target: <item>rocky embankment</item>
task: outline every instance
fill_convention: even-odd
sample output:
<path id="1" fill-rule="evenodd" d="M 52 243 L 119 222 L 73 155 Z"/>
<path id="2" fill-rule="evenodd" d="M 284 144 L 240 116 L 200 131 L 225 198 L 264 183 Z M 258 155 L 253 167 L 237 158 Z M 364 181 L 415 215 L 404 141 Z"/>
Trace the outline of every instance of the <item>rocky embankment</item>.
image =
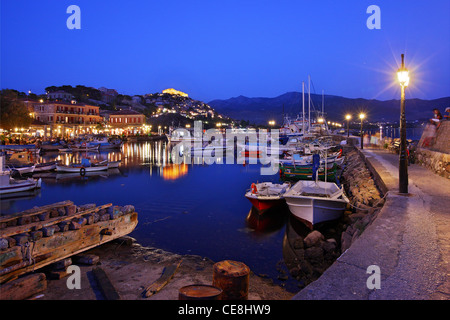
<path id="1" fill-rule="evenodd" d="M 310 231 L 293 219 L 288 224 L 283 246 L 283 256 L 290 275 L 298 281 L 298 286 L 301 288 L 318 279 L 323 272 L 343 253 L 350 247 L 353 242 L 357 239 L 376 217 L 384 203 L 384 199 L 376 186 L 369 170 L 357 150 L 351 147 L 346 147 L 344 151 L 345 159 L 341 180 L 350 202 L 348 209 L 340 220 L 319 226 L 314 231 Z"/>

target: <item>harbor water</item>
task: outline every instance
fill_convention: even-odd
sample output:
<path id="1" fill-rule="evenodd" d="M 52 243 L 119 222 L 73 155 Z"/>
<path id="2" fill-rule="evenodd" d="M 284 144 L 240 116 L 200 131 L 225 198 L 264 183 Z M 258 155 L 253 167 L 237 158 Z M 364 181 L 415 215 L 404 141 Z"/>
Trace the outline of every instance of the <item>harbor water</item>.
<path id="1" fill-rule="evenodd" d="M 110 203 L 117 205 L 134 205 L 138 214 L 139 223 L 131 234 L 141 245 L 154 247 L 179 254 L 188 254 L 197 255 L 219 261 L 228 259 L 244 262 L 254 273 L 266 276 L 278 284 L 285 284 L 288 290 L 295 292 L 299 290 L 294 280 L 280 280 L 280 270 L 284 268 L 283 261 L 283 246 L 287 224 L 291 220 L 288 208 L 284 206 L 260 216 L 252 210 L 252 204 L 243 196 L 253 183 L 265 181 L 280 182 L 279 174 L 263 177 L 260 173 L 261 164 L 183 164 L 177 165 L 171 164 L 169 146 L 165 141 L 152 142 L 125 143 L 120 150 L 96 153 L 46 153 L 38 159 L 39 163 L 58 160 L 65 164 L 80 161 L 82 157 L 89 157 L 94 160 L 122 161 L 119 168 L 102 172 L 88 173 L 83 177 L 78 173 L 41 173 L 42 188 L 38 191 L 1 198 L 1 213 L 8 214 L 69 199 L 78 205 L 92 203 L 99 205 Z"/>

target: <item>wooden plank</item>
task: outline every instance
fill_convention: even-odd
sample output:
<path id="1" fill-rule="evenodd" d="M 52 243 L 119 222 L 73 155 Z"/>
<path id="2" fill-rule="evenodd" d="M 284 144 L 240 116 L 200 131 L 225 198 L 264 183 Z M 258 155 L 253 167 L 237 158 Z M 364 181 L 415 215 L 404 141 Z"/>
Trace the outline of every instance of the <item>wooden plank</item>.
<path id="1" fill-rule="evenodd" d="M 120 300 L 120 296 L 119 294 L 109 279 L 106 273 L 102 268 L 98 267 L 97 267 L 92 270 L 92 271 L 100 290 L 104 296 L 105 300 Z"/>
<path id="2" fill-rule="evenodd" d="M 0 216 L 0 222 L 5 222 L 16 219 L 20 217 L 27 216 L 31 216 L 43 213 L 53 208 L 58 207 L 73 205 L 72 201 L 67 200 L 49 205 L 42 206 L 37 208 L 34 208 L 20 212 L 16 213 L 10 215 Z"/>
<path id="3" fill-rule="evenodd" d="M 107 208 L 113 205 L 110 203 L 91 209 L 85 211 L 81 211 L 73 215 L 67 216 L 60 216 L 44 221 L 36 222 L 25 225 L 11 227 L 4 229 L 0 230 L 0 237 L 3 238 L 10 236 L 32 231 L 41 229 L 45 227 L 48 227 L 52 225 L 79 217 L 88 214 L 94 213 L 99 211 L 99 210 Z"/>
<path id="4" fill-rule="evenodd" d="M 0 300 L 22 300 L 34 295 L 37 293 L 44 291 L 47 287 L 47 283 L 45 274 L 41 273 L 36 273 L 25 276 L 12 281 L 0 286 Z"/>
<path id="5" fill-rule="evenodd" d="M 88 250 L 115 239 L 126 235 L 133 231 L 138 222 L 138 214 L 134 212 L 125 215 L 115 220 L 110 220 L 90 225 L 86 225 L 80 229 L 57 233 L 50 237 L 44 237 L 35 242 L 32 249 L 33 257 L 45 254 L 50 254 L 50 257 L 44 260 L 6 274 L 0 274 L 0 285 L 15 275 L 20 275 L 30 271 L 36 270 L 59 260 L 64 259 Z M 20 246 L 0 251 L 0 269 L 5 268 L 13 264 L 22 262 L 23 257 Z M 113 234 L 110 236 L 100 234 L 101 230 L 106 228 L 113 230 Z"/>
<path id="6" fill-rule="evenodd" d="M 31 262 L 29 261 L 24 261 L 17 263 L 5 268 L 1 269 L 0 270 L 0 276 L 10 273 L 14 271 L 31 265 L 34 263 L 36 263 L 42 261 L 51 257 L 51 254 L 47 253 L 40 256 L 35 257 Z"/>
<path id="7" fill-rule="evenodd" d="M 143 295 L 146 298 L 151 296 L 159 292 L 163 287 L 167 285 L 170 280 L 172 279 L 179 268 L 182 262 L 182 260 L 177 264 L 173 264 L 168 267 L 165 267 L 160 277 L 148 287 L 144 290 Z"/>

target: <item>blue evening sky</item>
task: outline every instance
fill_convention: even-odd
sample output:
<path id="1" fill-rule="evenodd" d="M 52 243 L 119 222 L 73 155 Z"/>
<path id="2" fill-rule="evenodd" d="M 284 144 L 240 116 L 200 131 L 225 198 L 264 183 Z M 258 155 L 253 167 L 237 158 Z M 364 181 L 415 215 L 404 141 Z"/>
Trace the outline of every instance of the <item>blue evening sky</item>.
<path id="1" fill-rule="evenodd" d="M 244 95 L 250 97 L 274 97 L 289 91 L 301 91 L 301 84 L 310 74 L 316 92 L 354 98 L 399 99 L 399 86 L 395 82 L 395 72 L 399 66 L 401 52 L 406 54 L 406 65 L 411 71 L 411 84 L 407 92 L 407 98 L 433 99 L 450 95 L 450 0 L 413 1 L 397 0 L 357 0 L 329 1 L 279 0 L 275 1 L 253 0 L 175 0 L 169 1 L 67 0 L 1 0 L 1 87 L 44 94 L 44 87 L 52 85 L 79 85 L 113 88 L 120 93 L 132 95 L 159 92 L 164 89 L 172 87 L 185 92 L 195 99 L 207 101 Z M 66 26 L 67 15 L 66 10 L 69 5 L 78 5 L 81 10 L 81 30 L 69 30 Z M 369 30 L 365 23 L 370 16 L 366 11 L 370 5 L 378 5 L 381 10 L 381 30 Z"/>

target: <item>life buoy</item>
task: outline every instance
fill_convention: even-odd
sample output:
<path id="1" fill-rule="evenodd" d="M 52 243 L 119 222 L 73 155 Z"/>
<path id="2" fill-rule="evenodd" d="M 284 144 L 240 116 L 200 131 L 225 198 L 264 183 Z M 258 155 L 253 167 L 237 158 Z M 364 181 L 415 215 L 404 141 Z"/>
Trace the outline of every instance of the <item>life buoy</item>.
<path id="1" fill-rule="evenodd" d="M 86 143 L 84 141 L 81 146 L 84 147 L 86 147 Z"/>
<path id="2" fill-rule="evenodd" d="M 83 176 L 86 174 L 86 170 L 83 166 L 80 170 L 80 175 Z"/>
<path id="3" fill-rule="evenodd" d="M 257 188 L 255 183 L 252 183 L 251 187 L 253 195 L 254 194 L 258 193 L 257 192 Z"/>

